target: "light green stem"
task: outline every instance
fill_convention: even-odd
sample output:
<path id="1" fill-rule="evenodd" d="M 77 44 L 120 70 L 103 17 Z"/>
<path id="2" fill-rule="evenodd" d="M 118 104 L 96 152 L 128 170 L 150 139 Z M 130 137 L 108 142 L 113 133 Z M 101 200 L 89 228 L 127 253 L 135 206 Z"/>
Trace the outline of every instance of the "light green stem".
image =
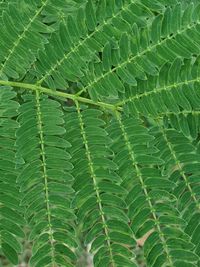
<path id="1" fill-rule="evenodd" d="M 0 80 L 0 85 L 16 87 L 17 88 L 21 88 L 29 90 L 36 91 L 44 93 L 48 95 L 54 96 L 61 97 L 65 99 L 71 99 L 74 101 L 76 101 L 84 103 L 98 106 L 103 108 L 108 109 L 115 111 L 115 110 L 122 111 L 122 108 L 118 106 L 117 108 L 115 105 L 113 105 L 108 103 L 100 102 L 96 102 L 90 99 L 78 96 L 74 95 L 76 94 L 71 94 L 59 91 L 57 91 L 47 88 L 39 86 L 32 84 L 24 83 L 20 82 L 8 81 Z"/>

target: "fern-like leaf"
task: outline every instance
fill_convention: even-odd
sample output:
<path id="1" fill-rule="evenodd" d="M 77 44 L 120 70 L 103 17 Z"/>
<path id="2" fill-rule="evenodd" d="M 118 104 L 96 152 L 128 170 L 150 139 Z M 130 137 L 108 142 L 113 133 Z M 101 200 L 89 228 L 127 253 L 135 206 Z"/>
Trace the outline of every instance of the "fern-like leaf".
<path id="1" fill-rule="evenodd" d="M 18 255 L 22 252 L 22 247 L 19 241 L 25 237 L 22 227 L 25 225 L 25 221 L 23 217 L 23 209 L 20 205 L 21 199 L 21 194 L 19 193 L 19 189 L 16 183 L 18 173 L 18 169 L 16 169 L 15 146 L 15 134 L 18 124 L 14 118 L 18 115 L 17 111 L 19 104 L 15 101 L 16 93 L 12 91 L 9 87 L 1 87 L 0 90 L 0 248 L 2 251 L 13 264 L 18 264 Z"/>
<path id="2" fill-rule="evenodd" d="M 147 80 L 147 73 L 154 76 L 158 74 L 160 69 L 165 62 L 172 62 L 176 57 L 185 58 L 190 58 L 194 55 L 199 54 L 198 40 L 199 40 L 199 6 L 194 9 L 192 2 L 191 6 L 187 7 L 183 13 L 181 4 L 178 4 L 165 10 L 163 15 L 161 14 L 154 19 L 151 24 L 139 29 L 136 23 L 132 28 L 132 32 L 127 36 L 122 34 L 120 41 L 114 44 L 108 43 L 104 48 L 102 54 L 103 61 L 99 60 L 99 63 L 93 62 L 90 65 L 89 72 L 85 73 L 81 80 L 85 86 L 81 92 L 89 91 L 91 97 L 97 99 L 102 96 L 111 98 L 116 98 L 119 92 L 124 92 L 123 84 L 120 81 L 131 86 L 137 85 L 137 79 Z M 193 42 L 189 41 L 191 37 L 194 41 Z"/>
<path id="3" fill-rule="evenodd" d="M 169 266 L 177 266 L 177 264 L 186 264 L 186 259 L 180 259 L 180 255 L 187 250 L 191 263 L 198 261 L 198 257 L 191 251 L 193 247 L 191 243 L 188 246 L 189 238 L 181 229 L 186 224 L 177 209 L 172 206 L 176 200 L 168 191 L 171 188 L 175 187 L 174 181 L 170 181 L 166 176 L 162 176 L 160 172 L 157 168 L 153 168 L 152 165 L 162 165 L 162 161 L 157 157 L 152 155 L 157 151 L 148 143 L 152 142 L 153 138 L 148 132 L 146 128 L 141 125 L 141 121 L 131 118 L 122 118 L 118 113 L 110 128 L 112 135 L 117 142 L 114 146 L 116 147 L 116 155 L 117 165 L 119 166 L 120 176 L 125 177 L 122 184 L 131 189 L 127 195 L 126 202 L 129 208 L 129 217 L 131 220 L 131 228 L 134 232 L 137 238 L 139 238 L 151 230 L 151 233 L 145 242 L 144 249 L 145 257 L 148 266 L 161 266 L 166 263 Z M 179 243 L 174 242 L 175 238 L 180 239 Z"/>
<path id="4" fill-rule="evenodd" d="M 82 262 L 83 254 L 92 259 L 94 267 L 140 267 L 144 265 L 148 267 L 195 267 L 200 265 L 199 182 L 200 152 L 199 132 L 200 130 L 199 109 L 200 57 L 200 5 L 198 0 L 103 0 L 99 1 L 87 0 L 8 0 L 0 3 L 0 121 L 0 256 L 3 260 L 3 265 L 7 266 L 7 259 L 14 265 L 26 263 L 34 267 L 87 266 Z M 25 255 L 28 248 L 32 255 Z"/>
<path id="5" fill-rule="evenodd" d="M 192 243 L 194 239 L 193 231 L 191 231 L 191 224 L 193 220 L 197 218 L 200 208 L 200 204 L 198 191 L 197 187 L 198 187 L 198 173 L 200 157 L 198 152 L 195 148 L 190 139 L 186 137 L 181 133 L 173 129 L 166 130 L 159 122 L 158 125 L 158 129 L 154 129 L 154 136 L 156 136 L 156 143 L 158 148 L 161 153 L 160 157 L 165 159 L 165 165 L 162 171 L 166 173 L 170 178 L 170 180 L 176 183 L 176 185 L 173 192 L 177 199 L 177 205 L 178 209 L 181 213 L 183 218 L 189 223 L 186 225 L 185 232 L 191 236 Z M 194 249 L 199 256 L 198 250 L 196 249 L 198 245 L 197 239 L 195 239 L 194 245 Z M 198 223 L 197 228 L 198 230 Z"/>
<path id="6" fill-rule="evenodd" d="M 18 119 L 20 127 L 17 131 L 17 141 L 18 157 L 21 157 L 25 162 L 17 180 L 24 195 L 22 202 L 26 209 L 25 215 L 31 229 L 29 239 L 33 241 L 33 255 L 31 259 L 31 266 L 46 266 L 58 264 L 65 264 L 68 266 L 73 266 L 72 262 L 76 260 L 74 249 L 77 245 L 75 238 L 74 222 L 75 218 L 70 206 L 71 195 L 73 191 L 70 185 L 74 178 L 67 172 L 73 168 L 69 160 L 71 156 L 67 151 L 70 144 L 62 138 L 65 131 L 63 127 L 63 114 L 60 108 L 60 103 L 42 96 L 37 91 L 35 95 L 24 95 L 25 102 L 20 106 Z"/>
<path id="7" fill-rule="evenodd" d="M 150 77 L 145 81 L 140 82 L 137 87 L 131 88 L 127 90 L 127 94 L 126 99 L 119 104 L 122 104 L 127 113 L 136 114 L 142 114 L 146 116 L 159 116 L 159 113 L 173 112 L 177 114 L 183 109 L 186 111 L 191 111 L 199 108 L 198 101 L 199 97 L 199 93 L 198 86 L 200 80 L 199 73 L 199 59 L 186 61 L 184 65 L 180 58 L 178 58 L 171 64 L 167 64 L 163 66 L 160 72 L 159 76 L 155 77 L 156 78 Z"/>
<path id="8" fill-rule="evenodd" d="M 158 0 L 153 6 L 150 2 L 144 5 L 142 1 L 132 1 L 134 0 L 112 2 L 102 0 L 95 9 L 92 1 L 88 1 L 86 5 L 78 10 L 76 17 L 68 16 L 66 20 L 60 24 L 59 32 L 52 36 L 50 43 L 46 46 L 45 51 L 41 51 L 38 64 L 36 64 L 37 77 L 39 85 L 45 83 L 51 88 L 64 89 L 69 86 L 66 80 L 73 82 L 81 81 L 84 76 L 88 81 L 92 78 L 86 76 L 92 74 L 88 66 L 88 62 L 93 61 L 100 61 L 96 55 L 97 52 L 103 53 L 104 57 L 104 46 L 107 47 L 106 42 L 115 43 L 114 37 L 118 40 L 124 31 L 131 33 L 133 24 L 136 23 L 141 27 L 146 25 L 146 18 L 150 19 L 153 15 L 151 9 L 156 9 L 160 10 L 164 7 L 164 3 L 160 4 Z M 87 73 L 87 75 L 83 74 L 84 69 Z M 122 44 L 122 49 L 126 48 Z M 138 16 L 142 13 L 142 17 Z M 95 80 L 100 79 L 95 77 Z"/>
<path id="9" fill-rule="evenodd" d="M 130 260 L 133 256 L 131 250 L 136 243 L 132 232 L 128 224 L 129 221 L 124 209 L 125 205 L 122 196 L 126 195 L 126 190 L 119 186 L 120 178 L 116 176 L 114 172 L 117 167 L 109 158 L 109 151 L 107 148 L 110 140 L 106 132 L 102 129 L 103 121 L 100 117 L 103 114 L 97 110 L 88 109 L 82 111 L 78 103 L 76 103 L 77 111 L 68 115 L 66 119 L 66 128 L 69 129 L 70 141 L 72 145 L 72 155 L 74 162 L 74 170 L 75 182 L 74 186 L 77 193 L 74 200 L 75 206 L 78 210 L 77 216 L 78 222 L 82 227 L 85 243 L 92 243 L 91 250 L 94 254 L 94 266 L 137 266 Z M 125 258 L 124 253 L 130 256 Z"/>

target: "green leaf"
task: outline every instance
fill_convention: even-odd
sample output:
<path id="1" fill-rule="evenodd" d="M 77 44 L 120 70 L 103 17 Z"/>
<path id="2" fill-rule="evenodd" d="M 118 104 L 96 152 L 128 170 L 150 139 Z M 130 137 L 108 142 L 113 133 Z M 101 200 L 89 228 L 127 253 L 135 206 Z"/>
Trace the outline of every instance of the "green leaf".
<path id="1" fill-rule="evenodd" d="M 18 263 L 18 256 L 16 252 L 11 246 L 6 243 L 3 243 L 2 246 L 2 250 L 6 257 L 15 265 L 19 264 Z"/>
<path id="2" fill-rule="evenodd" d="M 105 0 L 98 1 L 86 0 L 57 0 L 17 1 L 7 0 L 0 3 L 0 157 L 0 207 L 1 257 L 6 264 L 17 265 L 28 240 L 31 257 L 28 264 L 33 267 L 88 265 L 84 261 L 86 249 L 95 267 L 109 266 L 124 267 L 144 265 L 148 267 L 174 266 L 193 267 L 199 265 L 200 259 L 199 189 L 200 147 L 199 139 L 200 121 L 200 59 L 200 24 L 200 6 L 197 0 L 188 1 L 168 0 L 143 1 Z M 142 260 L 138 252 L 138 245 L 143 251 Z"/>
<path id="3" fill-rule="evenodd" d="M 102 61 L 104 70 L 106 71 L 110 70 L 112 64 L 111 63 L 111 48 L 110 43 L 107 43 L 104 48 L 102 54 Z"/>
<path id="4" fill-rule="evenodd" d="M 93 3 L 91 0 L 90 0 L 87 2 L 86 13 L 86 20 L 87 26 L 90 31 L 93 31 L 95 29 L 96 25 L 96 16 Z"/>

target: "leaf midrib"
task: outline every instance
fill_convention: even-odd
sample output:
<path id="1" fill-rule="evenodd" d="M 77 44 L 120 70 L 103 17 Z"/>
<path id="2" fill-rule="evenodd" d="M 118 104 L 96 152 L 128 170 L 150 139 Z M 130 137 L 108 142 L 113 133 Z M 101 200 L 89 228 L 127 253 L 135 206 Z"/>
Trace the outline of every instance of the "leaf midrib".
<path id="1" fill-rule="evenodd" d="M 80 41 L 78 40 L 76 45 L 71 48 L 71 50 L 64 54 L 62 58 L 55 63 L 51 68 L 37 83 L 37 84 L 41 85 L 43 81 L 45 81 L 52 73 L 52 72 L 66 60 L 76 51 L 88 40 L 90 40 L 94 35 L 95 34 L 99 31 L 106 25 L 111 23 L 113 19 L 114 18 L 120 15 L 121 12 L 127 10 L 131 4 L 137 3 L 139 0 L 131 1 L 132 1 L 128 4 L 121 7 L 123 8 L 114 15 L 110 18 L 109 18 L 103 22 L 103 24 L 97 26 L 91 34 L 87 35 L 84 39 Z"/>
<path id="2" fill-rule="evenodd" d="M 137 53 L 137 55 L 134 55 L 130 57 L 125 61 L 120 64 L 119 64 L 105 73 L 100 76 L 97 77 L 85 87 L 77 93 L 78 96 L 87 91 L 87 89 L 91 87 L 98 82 L 106 77 L 110 74 L 113 73 L 119 69 L 120 69 L 126 65 L 126 64 L 130 63 L 136 59 L 139 58 L 144 55 L 148 52 L 150 52 L 158 46 L 162 45 L 163 44 L 167 41 L 173 39 L 176 35 L 181 34 L 188 30 L 188 25 L 182 30 L 177 32 L 170 36 L 167 36 L 164 40 L 160 41 L 153 45 L 148 46 L 144 51 Z M 190 26 L 190 29 L 194 27 L 199 24 L 200 24 L 200 21 L 197 21 L 192 23 L 192 26 Z"/>
<path id="3" fill-rule="evenodd" d="M 35 14 L 32 19 L 29 19 L 29 21 L 28 25 L 24 28 L 23 32 L 19 35 L 18 34 L 18 39 L 13 43 L 13 47 L 8 50 L 9 51 L 8 55 L 4 57 L 5 59 L 4 64 L 3 62 L 2 66 L 0 70 L 0 74 L 1 72 L 2 74 L 5 67 L 10 59 L 12 55 L 16 49 L 17 47 L 23 39 L 28 31 L 32 24 L 35 20 L 37 17 L 41 12 L 48 2 L 49 0 L 44 1 L 46 2 L 42 2 L 42 6 L 35 12 Z"/>

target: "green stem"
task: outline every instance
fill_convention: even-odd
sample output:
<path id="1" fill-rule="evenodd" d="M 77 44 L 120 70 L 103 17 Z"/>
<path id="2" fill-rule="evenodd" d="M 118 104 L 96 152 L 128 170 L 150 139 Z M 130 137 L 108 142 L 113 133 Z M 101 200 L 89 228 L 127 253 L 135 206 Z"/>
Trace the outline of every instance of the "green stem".
<path id="1" fill-rule="evenodd" d="M 135 99 L 141 99 L 142 97 L 146 97 L 151 95 L 161 93 L 163 91 L 169 91 L 174 89 L 172 88 L 180 88 L 184 85 L 186 85 L 191 84 L 196 82 L 198 83 L 200 82 L 200 78 L 199 76 L 195 78 L 190 80 L 186 80 L 182 82 L 179 82 L 164 86 L 162 87 L 152 89 L 154 90 L 149 91 L 139 94 L 137 94 L 115 104 L 117 108 L 119 106 L 123 106 L 127 103 L 130 102 L 134 102 Z"/>
<path id="2" fill-rule="evenodd" d="M 108 109 L 115 111 L 115 110 L 122 111 L 122 108 L 118 106 L 117 108 L 115 105 L 113 105 L 108 103 L 100 102 L 96 102 L 90 99 L 74 95 L 75 94 L 71 94 L 59 91 L 52 90 L 48 88 L 43 87 L 32 84 L 29 84 L 20 82 L 8 81 L 0 80 L 0 85 L 10 86 L 18 88 L 21 88 L 29 90 L 36 91 L 44 93 L 48 95 L 60 97 L 67 99 L 72 99 L 73 101 L 77 101 L 82 102 L 88 104 L 94 105 Z"/>

